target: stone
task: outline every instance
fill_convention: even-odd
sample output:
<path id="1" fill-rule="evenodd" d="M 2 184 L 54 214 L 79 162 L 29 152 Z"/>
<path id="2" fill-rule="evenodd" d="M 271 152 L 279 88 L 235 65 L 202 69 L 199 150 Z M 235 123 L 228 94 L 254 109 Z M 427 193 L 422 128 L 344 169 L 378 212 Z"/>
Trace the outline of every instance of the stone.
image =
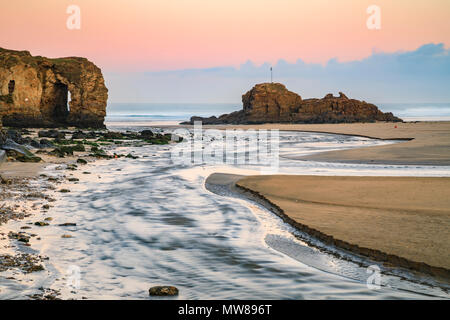
<path id="1" fill-rule="evenodd" d="M 37 226 L 47 226 L 50 225 L 46 222 L 35 222 L 34 224 Z"/>
<path id="2" fill-rule="evenodd" d="M 0 146 L 1 149 L 8 151 L 13 151 L 23 156 L 32 157 L 34 156 L 27 148 L 23 146 L 18 144 L 12 140 L 8 138 L 4 144 Z"/>
<path id="3" fill-rule="evenodd" d="M 75 226 L 78 224 L 74 223 L 72 223 L 68 222 L 70 223 L 64 223 L 58 225 L 60 226 Z"/>
<path id="4" fill-rule="evenodd" d="M 40 147 L 43 148 L 53 148 L 54 146 L 54 144 L 50 141 L 46 139 L 41 139 L 40 142 Z"/>
<path id="5" fill-rule="evenodd" d="M 103 138 L 108 139 L 113 139 L 111 140 L 118 139 L 123 139 L 123 134 L 119 132 L 109 131 L 103 134 Z"/>
<path id="6" fill-rule="evenodd" d="M 340 92 L 338 97 L 334 97 L 331 93 L 320 99 L 302 99 L 300 95 L 290 91 L 282 84 L 278 83 L 265 83 L 255 85 L 253 88 L 242 96 L 243 110 L 237 111 L 229 114 L 225 114 L 218 117 L 214 116 L 207 118 L 193 116 L 190 121 L 183 124 L 194 124 L 195 121 L 200 121 L 204 124 L 249 124 L 272 123 L 344 123 L 386 121 L 399 122 L 403 121 L 396 117 L 391 113 L 384 113 L 379 110 L 377 106 L 366 102 L 348 98 L 344 93 Z"/>
<path id="7" fill-rule="evenodd" d="M 149 295 L 152 296 L 174 296 L 179 294 L 179 290 L 176 287 L 172 286 L 156 286 L 149 289 Z"/>
<path id="8" fill-rule="evenodd" d="M 140 132 L 140 137 L 144 139 L 150 138 L 153 137 L 154 133 L 150 130 L 144 130 Z"/>
<path id="9" fill-rule="evenodd" d="M 85 134 L 81 131 L 77 131 L 72 134 L 72 139 L 87 139 L 88 137 L 89 136 Z"/>
<path id="10" fill-rule="evenodd" d="M 106 112 L 108 93 L 101 70 L 86 58 L 76 57 L 58 58 L 52 59 L 39 56 L 33 56 L 27 51 L 17 51 L 0 48 L 0 124 L 3 119 L 3 125 L 10 127 L 56 127 L 67 126 L 104 128 L 104 120 Z"/>
<path id="11" fill-rule="evenodd" d="M 54 129 L 46 131 L 43 130 L 38 132 L 38 137 L 43 138 L 63 139 L 65 139 L 65 133 L 57 130 L 52 130 Z"/>

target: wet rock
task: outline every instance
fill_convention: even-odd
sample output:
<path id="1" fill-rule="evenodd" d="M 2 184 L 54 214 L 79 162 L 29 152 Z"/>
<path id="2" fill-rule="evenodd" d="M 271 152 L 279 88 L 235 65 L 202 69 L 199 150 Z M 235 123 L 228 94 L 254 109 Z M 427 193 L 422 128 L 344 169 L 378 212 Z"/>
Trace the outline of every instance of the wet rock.
<path id="1" fill-rule="evenodd" d="M 121 132 L 117 132 L 109 131 L 105 133 L 104 132 L 103 137 L 106 139 L 110 139 L 114 140 L 115 139 L 123 139 L 124 137 L 122 133 Z"/>
<path id="2" fill-rule="evenodd" d="M 60 190 L 59 191 L 59 192 L 64 193 L 68 193 L 71 191 L 68 189 L 62 189 Z"/>
<path id="3" fill-rule="evenodd" d="M 19 144 L 24 144 L 24 139 L 22 137 L 21 133 L 16 130 L 8 130 L 6 133 L 7 140 L 8 139 L 10 139 Z"/>
<path id="4" fill-rule="evenodd" d="M 64 234 L 60 237 L 63 238 L 72 238 L 72 236 L 68 234 Z"/>
<path id="5" fill-rule="evenodd" d="M 20 242 L 29 243 L 29 238 L 23 237 L 21 237 L 17 240 Z"/>
<path id="6" fill-rule="evenodd" d="M 63 139 L 65 139 L 65 133 L 61 132 L 57 130 L 52 129 L 52 130 L 45 131 L 43 130 L 38 132 L 38 136 L 41 138 L 45 137 L 46 138 Z"/>
<path id="7" fill-rule="evenodd" d="M 41 222 L 35 222 L 34 225 L 38 226 L 42 226 L 40 227 L 44 226 L 48 226 L 49 224 L 50 223 L 39 221 Z"/>
<path id="8" fill-rule="evenodd" d="M 138 157 L 133 155 L 130 153 L 126 155 L 126 158 L 137 159 Z"/>
<path id="9" fill-rule="evenodd" d="M 65 223 L 59 224 L 59 226 L 64 226 L 62 227 L 69 226 L 75 226 L 78 224 L 74 223 L 69 222 Z"/>
<path id="10" fill-rule="evenodd" d="M 3 184 L 8 185 L 12 184 L 12 180 L 11 179 L 7 179 L 1 176 L 0 177 L 0 183 Z"/>
<path id="11" fill-rule="evenodd" d="M 17 161 L 24 162 L 28 162 L 37 163 L 42 161 L 43 160 L 39 157 L 35 156 L 30 157 L 24 156 L 17 156 L 16 159 Z"/>
<path id="12" fill-rule="evenodd" d="M 179 294 L 179 290 L 176 287 L 172 286 L 156 286 L 149 289 L 149 295 L 152 296 L 174 296 Z"/>
<path id="13" fill-rule="evenodd" d="M 54 219 L 52 217 L 48 217 L 43 220 L 47 221 L 51 221 Z"/>
<path id="14" fill-rule="evenodd" d="M 42 139 L 41 138 L 40 143 L 41 148 L 53 148 L 54 146 L 54 144 L 50 141 L 46 139 Z"/>
<path id="15" fill-rule="evenodd" d="M 154 136 L 154 133 L 150 130 L 144 130 L 140 132 L 140 137 L 144 139 L 150 138 Z"/>
<path id="16" fill-rule="evenodd" d="M 25 147 L 17 143 L 10 139 L 6 139 L 5 143 L 1 146 L 0 147 L 2 149 L 8 151 L 14 151 L 14 152 L 23 156 L 33 157 L 34 155 Z"/>
<path id="17" fill-rule="evenodd" d="M 78 160 L 77 158 L 77 163 L 82 164 L 87 164 L 87 161 L 81 158 L 79 158 Z"/>
<path id="18" fill-rule="evenodd" d="M 60 146 L 49 153 L 49 154 L 61 157 L 63 157 L 66 155 L 73 155 L 75 151 L 76 152 L 83 152 L 86 150 L 85 149 L 84 145 L 80 144 L 76 144 L 78 145 L 66 146 Z"/>
<path id="19" fill-rule="evenodd" d="M 72 139 L 87 139 L 88 137 L 89 136 L 81 131 L 77 131 L 72 134 Z"/>
<path id="20" fill-rule="evenodd" d="M 36 149 L 40 149 L 41 147 L 40 143 L 38 141 L 34 140 L 32 140 L 30 144 L 31 146 L 32 147 Z"/>
<path id="21" fill-rule="evenodd" d="M 45 206 L 44 204 L 42 208 L 46 210 L 47 210 L 51 207 L 47 204 L 45 204 Z"/>
<path id="22" fill-rule="evenodd" d="M 71 182 L 77 182 L 80 180 L 77 178 L 69 178 L 68 181 Z"/>
<path id="23" fill-rule="evenodd" d="M 68 164 L 66 168 L 68 170 L 74 171 L 77 170 L 78 166 L 75 164 Z"/>

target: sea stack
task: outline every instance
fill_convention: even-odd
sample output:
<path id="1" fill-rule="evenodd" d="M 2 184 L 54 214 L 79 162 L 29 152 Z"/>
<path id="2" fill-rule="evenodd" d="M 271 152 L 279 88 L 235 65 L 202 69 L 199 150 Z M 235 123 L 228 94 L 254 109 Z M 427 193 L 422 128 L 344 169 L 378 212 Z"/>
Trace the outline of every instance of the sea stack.
<path id="1" fill-rule="evenodd" d="M 0 118 L 4 126 L 15 127 L 47 127 L 70 126 L 100 128 L 104 127 L 104 120 L 106 112 L 108 93 L 101 70 L 86 58 L 72 57 L 51 59 L 39 56 L 33 56 L 27 51 L 15 51 L 0 48 Z"/>
<path id="2" fill-rule="evenodd" d="M 243 110 L 223 115 L 218 118 L 214 116 L 209 118 L 194 117 L 187 123 L 192 124 L 196 121 L 201 121 L 205 124 L 249 124 L 272 123 L 341 123 L 364 122 L 387 121 L 399 122 L 403 120 L 396 117 L 391 113 L 384 113 L 379 110 L 377 106 L 366 102 L 348 98 L 344 93 L 340 92 L 338 98 L 329 93 L 323 99 L 302 99 L 300 95 L 290 91 L 282 83 L 263 83 L 256 85 L 249 91 L 242 96 Z"/>

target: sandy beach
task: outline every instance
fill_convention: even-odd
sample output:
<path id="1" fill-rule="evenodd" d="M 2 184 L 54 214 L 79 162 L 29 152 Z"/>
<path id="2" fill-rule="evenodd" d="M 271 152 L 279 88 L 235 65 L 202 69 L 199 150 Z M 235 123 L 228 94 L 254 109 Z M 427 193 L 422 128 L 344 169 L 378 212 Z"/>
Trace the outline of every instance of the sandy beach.
<path id="1" fill-rule="evenodd" d="M 236 186 L 252 190 L 278 207 L 290 218 L 298 224 L 333 238 L 339 246 L 339 240 L 351 245 L 349 249 L 363 252 L 362 248 L 367 248 L 368 254 L 375 257 L 379 254 L 370 253 L 370 249 L 409 260 L 412 268 L 426 271 L 426 266 L 420 266 L 420 262 L 433 267 L 450 270 L 450 178 L 382 177 L 347 177 L 275 175 L 273 176 L 249 176 L 238 181 Z M 398 259 L 392 257 L 386 261 L 393 263 Z"/>
<path id="2" fill-rule="evenodd" d="M 309 160 L 333 162 L 408 165 L 440 165 L 445 166 L 450 165 L 450 122 L 417 122 L 391 123 L 379 122 L 377 123 L 357 123 L 335 124 L 273 124 L 251 125 L 226 125 L 204 126 L 204 128 L 227 129 L 276 129 L 284 131 L 299 131 L 331 133 L 367 137 L 388 140 L 400 139 L 404 141 L 395 144 L 347 150 L 326 152 L 299 158 L 301 160 Z"/>

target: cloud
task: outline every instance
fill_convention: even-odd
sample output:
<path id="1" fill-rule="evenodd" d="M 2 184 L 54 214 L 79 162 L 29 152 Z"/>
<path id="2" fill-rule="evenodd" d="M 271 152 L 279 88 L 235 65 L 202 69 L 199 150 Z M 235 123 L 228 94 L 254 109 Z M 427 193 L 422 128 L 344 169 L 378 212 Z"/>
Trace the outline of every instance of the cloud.
<path id="1" fill-rule="evenodd" d="M 273 67 L 274 81 L 284 83 L 289 89 L 298 93 L 303 97 L 321 97 L 330 92 L 335 93 L 342 91 L 351 97 L 373 102 L 450 102 L 450 50 L 445 48 L 443 44 L 424 44 L 414 51 L 387 53 L 374 51 L 371 56 L 357 61 L 341 62 L 333 58 L 323 65 L 303 62 L 300 58 L 294 64 L 280 59 Z M 257 83 L 270 81 L 270 64 L 255 65 L 250 59 L 239 67 L 222 67 L 151 72 L 123 73 L 105 72 L 106 83 L 110 90 L 110 102 L 233 102 L 240 105 L 241 95 Z"/>

